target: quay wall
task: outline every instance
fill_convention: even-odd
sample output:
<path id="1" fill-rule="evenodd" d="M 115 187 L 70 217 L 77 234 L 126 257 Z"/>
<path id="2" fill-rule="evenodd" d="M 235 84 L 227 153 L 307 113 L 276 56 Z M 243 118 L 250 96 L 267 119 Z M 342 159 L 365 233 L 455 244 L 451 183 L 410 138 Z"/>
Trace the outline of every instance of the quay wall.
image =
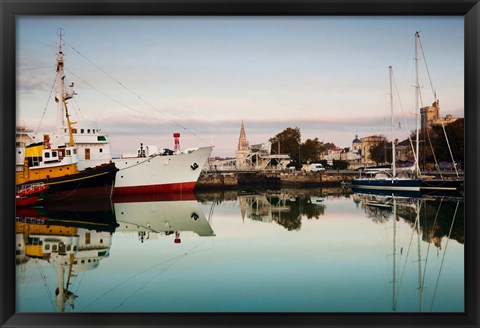
<path id="1" fill-rule="evenodd" d="M 208 173 L 204 174 L 202 173 L 199 178 L 195 187 L 195 189 L 207 190 L 210 189 L 237 189 L 238 183 L 238 177 L 236 173 Z"/>
<path id="2" fill-rule="evenodd" d="M 342 183 L 348 183 L 352 181 L 358 174 L 357 172 L 352 173 L 348 172 L 342 172 L 342 173 L 333 171 L 328 173 L 328 171 L 323 173 L 307 173 L 307 172 L 287 174 L 282 174 L 280 175 L 282 187 L 315 186 L 333 186 L 338 185 Z"/>
<path id="3" fill-rule="evenodd" d="M 280 181 L 280 187 L 285 188 L 312 187 L 327 186 L 336 186 L 342 183 L 348 183 L 352 181 L 354 177 L 358 176 L 358 172 L 344 171 L 340 172 L 334 171 L 321 172 L 323 173 L 301 172 L 231 172 L 226 173 L 220 172 L 214 172 L 202 173 L 199 178 L 195 187 L 197 190 L 220 189 L 237 189 L 239 185 L 249 184 L 248 177 L 254 176 L 253 180 L 258 182 L 264 180 L 270 182 L 272 177 Z M 258 179 L 263 176 L 267 179 Z"/>

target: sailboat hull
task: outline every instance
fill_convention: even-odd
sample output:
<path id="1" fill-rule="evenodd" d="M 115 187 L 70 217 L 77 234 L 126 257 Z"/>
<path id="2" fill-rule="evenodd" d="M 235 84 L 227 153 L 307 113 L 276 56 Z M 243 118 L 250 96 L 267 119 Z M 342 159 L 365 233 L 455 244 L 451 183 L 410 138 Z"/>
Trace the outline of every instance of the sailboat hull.
<path id="1" fill-rule="evenodd" d="M 465 180 L 461 179 L 447 180 L 443 179 L 423 179 L 421 185 L 421 190 L 445 190 L 447 191 L 458 190 Z"/>
<path id="2" fill-rule="evenodd" d="M 351 184 L 352 188 L 362 189 L 377 190 L 386 190 L 409 191 L 420 191 L 421 181 L 417 179 L 383 179 L 365 178 L 363 179 L 357 179 L 353 180 Z"/>

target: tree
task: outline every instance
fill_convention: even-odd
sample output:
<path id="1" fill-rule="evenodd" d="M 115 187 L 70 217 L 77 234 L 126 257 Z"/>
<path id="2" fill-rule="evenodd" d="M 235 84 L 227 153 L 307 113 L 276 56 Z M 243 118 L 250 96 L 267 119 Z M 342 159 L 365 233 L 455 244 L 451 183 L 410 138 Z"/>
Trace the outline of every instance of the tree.
<path id="1" fill-rule="evenodd" d="M 321 153 L 336 146 L 332 143 L 324 143 L 317 138 L 312 139 L 308 139 L 303 143 L 301 143 L 301 133 L 298 127 L 293 128 L 289 127 L 268 140 L 272 143 L 272 154 L 276 154 L 280 153 L 289 155 L 291 160 L 295 163 L 297 168 L 301 167 L 302 162 L 303 163 L 319 162 Z"/>
<path id="2" fill-rule="evenodd" d="M 291 159 L 299 159 L 299 147 L 301 143 L 301 135 L 299 127 L 291 128 L 289 127 L 279 133 L 274 137 L 268 140 L 272 143 L 272 154 L 278 154 L 278 148 L 280 148 L 280 153 L 289 155 Z M 278 147 L 278 143 L 280 143 L 280 147 Z"/>
<path id="3" fill-rule="evenodd" d="M 307 163 L 318 162 L 320 159 L 320 155 L 322 151 L 323 147 L 323 143 L 318 140 L 318 138 L 314 138 L 316 139 L 308 139 L 303 143 L 301 144 L 300 148 L 301 156 L 301 160 L 303 163 Z"/>
<path id="4" fill-rule="evenodd" d="M 326 143 L 322 143 L 322 148 L 321 152 L 331 149 L 336 147 L 334 143 L 328 142 Z"/>
<path id="5" fill-rule="evenodd" d="M 451 150 L 455 161 L 463 161 L 464 157 L 464 120 L 463 118 L 455 121 L 455 122 L 445 125 L 445 132 L 444 134 L 443 129 L 441 125 L 436 125 L 432 126 L 432 133 L 430 137 L 432 141 L 433 150 L 438 161 L 446 161 L 451 162 L 452 160 L 450 155 L 450 151 L 445 136 L 446 133 Z"/>
<path id="6" fill-rule="evenodd" d="M 442 125 L 434 125 L 425 130 L 421 130 L 419 140 L 421 141 L 419 150 L 420 163 L 424 166 L 421 168 L 432 167 L 435 163 L 435 158 L 437 162 L 451 162 L 452 160 L 445 135 L 446 133 L 452 154 L 455 162 L 460 163 L 464 160 L 464 119 L 462 118 L 444 126 L 445 132 L 444 131 Z M 413 141 L 415 144 L 415 140 L 413 137 Z"/>
<path id="7" fill-rule="evenodd" d="M 338 170 L 345 170 L 347 169 L 349 164 L 348 161 L 342 160 L 333 160 L 333 169 Z"/>

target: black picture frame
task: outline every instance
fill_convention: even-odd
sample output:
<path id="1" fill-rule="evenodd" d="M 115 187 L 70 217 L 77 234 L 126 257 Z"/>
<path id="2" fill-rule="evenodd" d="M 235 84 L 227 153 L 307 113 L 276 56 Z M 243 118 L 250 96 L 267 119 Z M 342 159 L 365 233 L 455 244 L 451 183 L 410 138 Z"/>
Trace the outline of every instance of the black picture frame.
<path id="1" fill-rule="evenodd" d="M 0 98 L 2 102 L 0 113 L 1 130 L 0 135 L 0 163 L 1 257 L 0 278 L 1 284 L 0 321 L 1 327 L 60 327 L 64 326 L 85 327 L 183 327 L 241 326 L 258 327 L 263 326 L 376 327 L 401 326 L 418 327 L 478 327 L 478 257 L 479 220 L 478 203 L 480 157 L 479 152 L 479 97 L 480 5 L 477 0 L 335 0 L 267 1 L 263 0 L 235 1 L 152 0 L 148 1 L 123 0 L 101 1 L 75 0 L 66 1 L 50 0 L 0 0 L 1 19 L 1 79 Z M 15 20 L 17 15 L 459 15 L 465 17 L 465 150 L 465 205 L 465 313 L 459 314 L 442 313 L 438 314 L 421 313 L 409 314 L 345 313 L 294 314 L 290 313 L 202 313 L 198 314 L 112 313 L 78 314 L 38 313 L 15 313 L 15 282 L 14 185 L 15 87 Z"/>

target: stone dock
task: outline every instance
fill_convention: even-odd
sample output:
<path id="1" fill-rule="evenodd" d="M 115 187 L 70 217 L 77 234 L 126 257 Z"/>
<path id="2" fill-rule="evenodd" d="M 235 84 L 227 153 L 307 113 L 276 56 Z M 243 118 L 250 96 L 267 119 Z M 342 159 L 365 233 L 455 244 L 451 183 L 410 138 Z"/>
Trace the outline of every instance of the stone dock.
<path id="1" fill-rule="evenodd" d="M 200 176 L 196 186 L 196 190 L 233 189 L 273 189 L 288 188 L 338 186 L 344 183 L 350 183 L 354 178 L 358 176 L 358 172 L 352 171 L 328 171 L 320 173 L 304 172 L 273 172 L 233 171 L 228 172 L 205 172 Z"/>

